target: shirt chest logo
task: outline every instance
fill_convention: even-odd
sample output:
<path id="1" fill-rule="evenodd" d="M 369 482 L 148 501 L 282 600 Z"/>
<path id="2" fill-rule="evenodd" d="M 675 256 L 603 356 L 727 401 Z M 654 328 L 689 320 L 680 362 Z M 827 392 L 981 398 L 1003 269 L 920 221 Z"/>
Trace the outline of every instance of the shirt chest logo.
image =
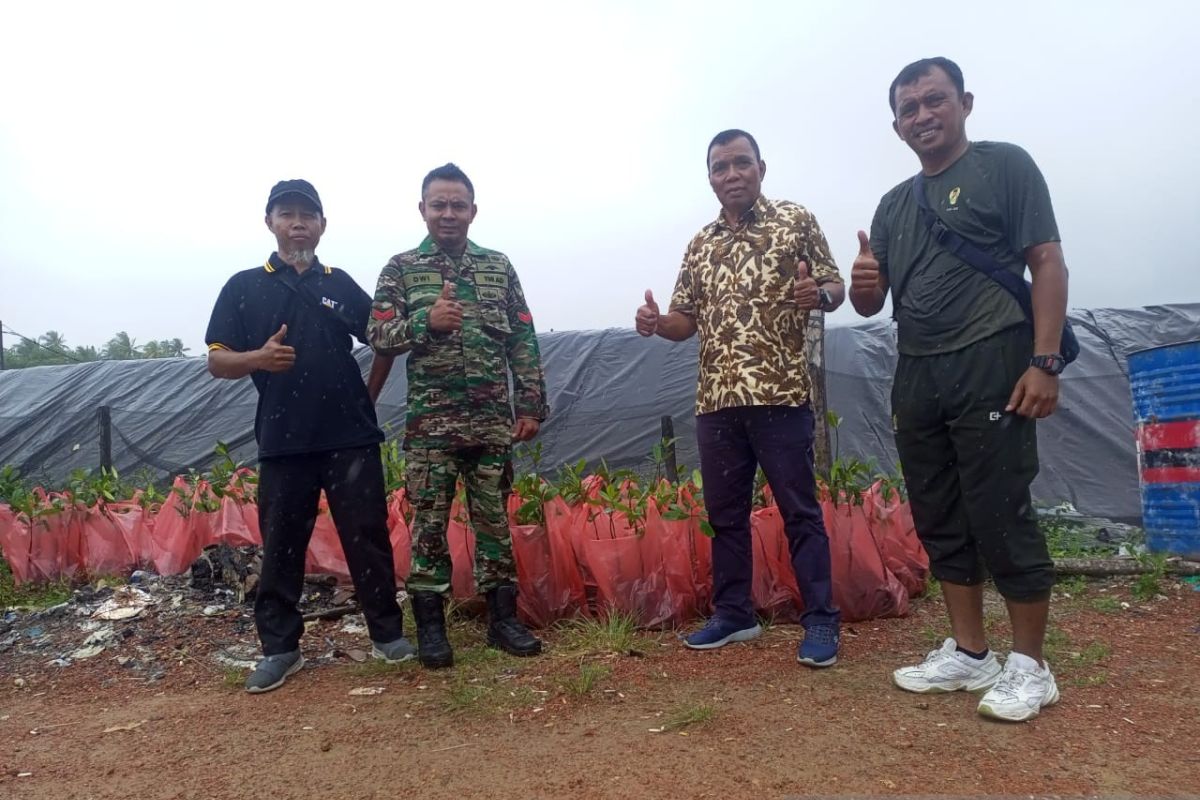
<path id="1" fill-rule="evenodd" d="M 321 297 L 321 305 L 336 312 L 342 309 L 343 303 L 327 297 Z"/>
<path id="2" fill-rule="evenodd" d="M 949 193 L 948 197 L 948 201 L 951 206 L 955 206 L 957 204 L 961 191 L 961 187 L 954 187 Z"/>

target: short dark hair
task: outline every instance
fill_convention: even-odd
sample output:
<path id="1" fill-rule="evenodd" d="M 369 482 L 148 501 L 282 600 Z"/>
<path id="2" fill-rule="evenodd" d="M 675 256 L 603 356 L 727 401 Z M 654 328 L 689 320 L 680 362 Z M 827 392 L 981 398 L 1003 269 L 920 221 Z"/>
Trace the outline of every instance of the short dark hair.
<path id="1" fill-rule="evenodd" d="M 431 183 L 435 180 L 441 180 L 453 182 L 459 182 L 465 185 L 473 202 L 475 196 L 473 184 L 463 170 L 453 163 L 448 163 L 430 171 L 425 177 L 422 183 L 421 194 L 423 199 Z"/>
<path id="2" fill-rule="evenodd" d="M 963 97 L 965 93 L 963 73 L 958 65 L 951 60 L 944 57 L 934 57 L 918 60 L 904 67 L 893 81 L 889 89 L 889 104 L 894 115 L 896 110 L 895 93 L 897 87 L 910 85 L 931 72 L 935 68 L 940 68 L 946 73 L 957 89 L 959 97 Z"/>
<path id="3" fill-rule="evenodd" d="M 716 134 L 710 142 L 706 152 L 706 171 L 709 166 L 709 158 L 712 148 L 719 145 L 727 145 L 739 138 L 744 138 L 748 140 L 754 152 L 756 161 L 761 161 L 761 157 L 759 147 L 754 137 L 747 132 L 739 129 L 729 129 Z"/>

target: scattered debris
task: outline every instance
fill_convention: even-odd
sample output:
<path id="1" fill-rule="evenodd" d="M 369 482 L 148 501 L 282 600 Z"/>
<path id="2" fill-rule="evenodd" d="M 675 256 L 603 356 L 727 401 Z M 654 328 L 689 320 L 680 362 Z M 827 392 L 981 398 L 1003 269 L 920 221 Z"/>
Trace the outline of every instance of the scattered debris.
<path id="1" fill-rule="evenodd" d="M 217 663 L 225 667 L 237 669 L 254 669 L 262 655 L 257 645 L 244 644 L 235 644 L 216 651 L 213 656 Z"/>
<path id="2" fill-rule="evenodd" d="M 117 732 L 128 731 L 134 730 L 149 721 L 144 719 L 139 721 L 120 725 L 114 725 L 104 729 L 103 732 L 105 734 Z"/>
<path id="3" fill-rule="evenodd" d="M 385 690 L 385 687 L 377 686 L 375 687 L 359 687 L 352 689 L 347 693 L 351 696 L 374 696 L 382 694 Z"/>
<path id="4" fill-rule="evenodd" d="M 145 570 L 133 571 L 127 584 L 119 585 L 109 578 L 78 585 L 67 602 L 41 609 L 0 609 L 0 662 L 5 663 L 6 684 L 19 689 L 37 685 L 34 678 L 47 669 L 69 669 L 77 663 L 90 662 L 89 670 L 105 672 L 107 681 L 139 680 L 155 684 L 186 662 L 203 664 L 215 675 L 226 669 L 252 669 L 261 657 L 251 603 L 260 556 L 256 547 L 208 547 L 189 573 L 164 577 Z M 335 579 L 326 575 L 308 575 L 300 602 L 301 614 L 328 612 L 339 589 Z M 309 656 L 310 660 L 333 662 L 337 659 L 367 660 L 360 641 L 352 643 L 331 624 L 329 630 L 337 639 L 322 656 Z M 349 619 L 351 633 L 366 635 L 365 622 L 355 605 L 352 614 L 339 614 Z"/>
<path id="5" fill-rule="evenodd" d="M 252 546 L 233 547 L 225 542 L 205 547 L 198 558 L 192 564 L 189 572 L 193 589 L 214 594 L 221 590 L 231 593 L 236 603 L 252 602 L 255 597 L 261 571 L 262 556 L 259 548 Z"/>
<path id="6" fill-rule="evenodd" d="M 130 585 L 117 588 L 93 613 L 91 617 L 102 620 L 115 621 L 133 618 L 141 614 L 146 607 L 156 601 L 148 592 Z"/>

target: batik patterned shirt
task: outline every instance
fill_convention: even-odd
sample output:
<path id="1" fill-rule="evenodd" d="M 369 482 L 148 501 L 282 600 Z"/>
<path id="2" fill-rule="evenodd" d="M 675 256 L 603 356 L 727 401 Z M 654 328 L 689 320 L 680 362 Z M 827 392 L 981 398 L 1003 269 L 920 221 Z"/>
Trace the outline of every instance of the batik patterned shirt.
<path id="1" fill-rule="evenodd" d="M 793 293 L 802 261 L 818 284 L 842 281 L 825 238 L 813 215 L 802 206 L 788 201 L 771 201 L 761 196 L 732 228 L 721 215 L 692 238 L 685 254 L 669 309 L 689 315 L 696 320 L 700 347 L 696 414 L 703 414 L 731 407 L 761 405 L 802 406 L 808 403 L 811 385 L 805 347 L 808 312 L 797 308 Z"/>

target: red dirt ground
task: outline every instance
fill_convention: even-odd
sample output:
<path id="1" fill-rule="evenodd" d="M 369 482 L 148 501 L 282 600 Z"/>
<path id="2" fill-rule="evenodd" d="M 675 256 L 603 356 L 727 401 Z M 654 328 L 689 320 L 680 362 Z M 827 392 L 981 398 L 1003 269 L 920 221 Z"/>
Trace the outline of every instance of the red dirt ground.
<path id="1" fill-rule="evenodd" d="M 796 627 L 773 625 L 759 641 L 704 654 L 686 651 L 671 634 L 655 635 L 620 654 L 581 648 L 568 632 L 549 632 L 544 657 L 521 661 L 485 651 L 476 621 L 454 625 L 461 666 L 436 674 L 408 664 L 390 669 L 344 661 L 307 667 L 276 693 L 251 697 L 209 656 L 217 647 L 252 639 L 244 611 L 187 621 L 141 618 L 121 623 L 134 631 L 100 656 L 62 668 L 10 653 L 0 656 L 0 797 L 66 800 L 90 798 L 518 798 L 777 798 L 812 795 L 1184 795 L 1200 793 L 1200 592 L 1181 582 L 1164 583 L 1165 598 L 1134 600 L 1128 583 L 1094 583 L 1056 602 L 1048 652 L 1062 690 L 1062 702 L 1028 724 L 1008 725 L 980 718 L 971 695 L 915 696 L 891 687 L 890 670 L 921 657 L 945 629 L 938 599 L 918 600 L 910 617 L 847 625 L 840 665 L 817 673 L 795 664 Z M 330 622 L 316 624 L 305 636 L 306 657 L 363 646 L 365 640 Z M 151 642 L 161 649 L 167 674 L 154 682 L 117 664 L 117 655 L 143 653 Z M 987 614 L 995 648 L 1004 649 L 1007 624 L 993 597 Z M 351 696 L 358 687 L 384 687 L 378 696 Z M 597 672 L 592 686 L 580 676 Z"/>

